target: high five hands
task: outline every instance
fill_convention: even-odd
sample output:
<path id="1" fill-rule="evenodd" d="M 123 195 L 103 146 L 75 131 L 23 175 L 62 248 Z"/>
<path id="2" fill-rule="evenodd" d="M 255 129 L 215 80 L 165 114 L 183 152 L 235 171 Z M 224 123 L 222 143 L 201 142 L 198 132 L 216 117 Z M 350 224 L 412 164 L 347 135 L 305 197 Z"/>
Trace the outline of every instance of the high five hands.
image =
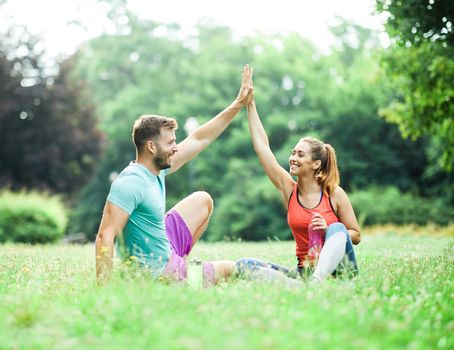
<path id="1" fill-rule="evenodd" d="M 236 99 L 236 102 L 242 107 L 247 105 L 250 104 L 254 97 L 254 90 L 252 80 L 253 70 L 254 69 L 247 64 L 244 67 L 242 75 L 242 81 L 240 89 L 238 95 Z"/>

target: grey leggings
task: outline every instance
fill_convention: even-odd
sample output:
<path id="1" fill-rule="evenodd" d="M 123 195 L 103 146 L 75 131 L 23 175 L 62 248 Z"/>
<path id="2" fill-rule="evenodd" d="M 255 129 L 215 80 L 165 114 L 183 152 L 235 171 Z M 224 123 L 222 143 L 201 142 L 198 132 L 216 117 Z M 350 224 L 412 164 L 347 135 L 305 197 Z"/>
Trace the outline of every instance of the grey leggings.
<path id="1" fill-rule="evenodd" d="M 250 257 L 245 257 L 240 259 L 236 263 L 236 267 L 238 275 L 242 276 L 250 274 L 255 271 L 263 271 L 267 269 L 278 271 L 291 278 L 295 278 L 299 275 L 304 276 L 312 272 L 305 268 L 298 267 L 297 269 L 291 269 L 284 266 Z M 345 234 L 347 239 L 346 241 L 345 252 L 347 259 L 347 264 L 340 265 L 333 274 L 335 276 L 342 273 L 346 268 L 355 275 L 359 272 L 352 242 L 349 234 L 344 224 L 338 222 L 330 225 L 326 231 L 325 236 L 325 240 L 328 240 L 334 233 L 341 232 Z"/>

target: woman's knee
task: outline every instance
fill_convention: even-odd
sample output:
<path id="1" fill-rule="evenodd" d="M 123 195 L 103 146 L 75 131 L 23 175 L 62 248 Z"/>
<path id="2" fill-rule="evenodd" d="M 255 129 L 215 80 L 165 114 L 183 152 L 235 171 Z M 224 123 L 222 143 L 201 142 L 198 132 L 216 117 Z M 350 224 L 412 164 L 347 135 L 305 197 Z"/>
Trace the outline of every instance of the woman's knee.
<path id="1" fill-rule="evenodd" d="M 334 234 L 338 232 L 342 232 L 344 233 L 347 240 L 348 240 L 349 234 L 347 229 L 343 223 L 337 222 L 329 225 L 326 231 L 325 236 L 325 240 L 327 240 L 329 238 Z"/>

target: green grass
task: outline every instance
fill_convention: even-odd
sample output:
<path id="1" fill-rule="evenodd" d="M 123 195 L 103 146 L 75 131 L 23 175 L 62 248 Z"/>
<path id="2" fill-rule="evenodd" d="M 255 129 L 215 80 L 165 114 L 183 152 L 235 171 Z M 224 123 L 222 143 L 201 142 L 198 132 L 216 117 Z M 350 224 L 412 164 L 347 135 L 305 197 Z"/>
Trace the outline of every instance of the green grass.
<path id="1" fill-rule="evenodd" d="M 454 349 L 454 238 L 383 234 L 366 236 L 356 250 L 361 273 L 355 280 L 331 280 L 319 286 L 308 285 L 300 290 L 288 289 L 282 286 L 257 282 L 237 281 L 206 289 L 199 288 L 198 267 L 192 266 L 190 272 L 191 282 L 187 285 L 168 285 L 150 280 L 139 273 L 120 273 L 106 286 L 96 288 L 94 277 L 94 246 L 40 246 L 8 245 L 0 246 L 0 349 L 423 349 Z M 195 247 L 192 256 L 208 260 L 225 258 L 234 260 L 243 256 L 253 256 L 292 266 L 294 262 L 294 242 L 270 242 L 266 243 L 201 243 Z"/>

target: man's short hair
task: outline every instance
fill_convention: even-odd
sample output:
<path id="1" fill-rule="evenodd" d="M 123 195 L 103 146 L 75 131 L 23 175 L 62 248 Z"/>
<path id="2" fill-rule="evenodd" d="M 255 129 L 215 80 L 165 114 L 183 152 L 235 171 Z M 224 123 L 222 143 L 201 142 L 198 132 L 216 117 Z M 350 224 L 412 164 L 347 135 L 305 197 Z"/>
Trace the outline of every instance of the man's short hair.
<path id="1" fill-rule="evenodd" d="M 178 127 L 177 121 L 172 118 L 156 115 L 143 115 L 134 122 L 132 134 L 132 138 L 137 150 L 141 150 L 144 144 L 149 140 L 156 141 L 160 134 L 161 128 L 167 128 L 176 130 Z"/>

